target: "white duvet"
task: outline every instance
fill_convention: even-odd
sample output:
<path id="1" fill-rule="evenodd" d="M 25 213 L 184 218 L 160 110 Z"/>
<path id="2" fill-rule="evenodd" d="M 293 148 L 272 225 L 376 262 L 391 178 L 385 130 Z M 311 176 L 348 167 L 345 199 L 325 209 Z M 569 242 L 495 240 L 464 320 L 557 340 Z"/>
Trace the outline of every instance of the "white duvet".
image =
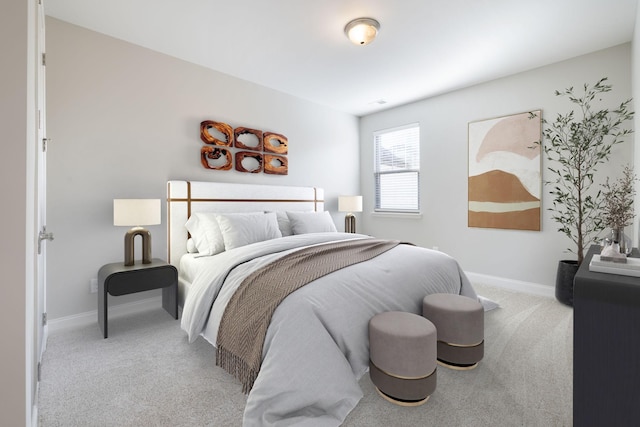
<path id="1" fill-rule="evenodd" d="M 423 297 L 430 293 L 453 293 L 478 298 L 456 261 L 444 253 L 409 245 L 400 245 L 374 258 L 337 271 L 320 278 L 289 295 L 275 311 L 265 339 L 261 370 L 248 397 L 243 426 L 338 426 L 363 396 L 357 381 L 368 370 L 368 320 L 377 313 L 396 310 L 421 314 Z M 195 276 L 184 304 L 181 324 L 191 342 L 201 334 L 215 346 L 219 322 L 230 297 L 248 273 L 289 252 L 310 245 L 321 244 L 333 241 L 368 237 L 363 235 L 342 233 L 314 233 L 285 237 L 248 245 L 215 255 Z"/>

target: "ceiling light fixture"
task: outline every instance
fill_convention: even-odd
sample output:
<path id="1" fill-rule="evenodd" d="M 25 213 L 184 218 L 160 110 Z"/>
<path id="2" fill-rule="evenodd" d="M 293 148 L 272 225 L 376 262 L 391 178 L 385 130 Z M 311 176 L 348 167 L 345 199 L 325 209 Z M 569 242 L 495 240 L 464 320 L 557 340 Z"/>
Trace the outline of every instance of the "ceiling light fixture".
<path id="1" fill-rule="evenodd" d="M 366 45 L 372 42 L 375 38 L 380 28 L 379 22 L 371 18 L 359 18 L 351 21 L 346 25 L 344 31 L 347 36 L 354 44 L 361 45 Z"/>

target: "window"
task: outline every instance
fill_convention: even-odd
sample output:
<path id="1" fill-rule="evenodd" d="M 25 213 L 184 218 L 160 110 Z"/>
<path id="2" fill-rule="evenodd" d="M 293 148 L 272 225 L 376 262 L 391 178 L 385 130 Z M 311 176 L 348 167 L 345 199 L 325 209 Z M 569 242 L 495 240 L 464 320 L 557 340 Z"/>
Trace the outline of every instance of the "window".
<path id="1" fill-rule="evenodd" d="M 419 199 L 419 170 L 420 164 L 419 141 L 419 124 L 412 124 L 406 126 L 375 132 L 374 137 L 375 163 L 374 167 L 375 181 L 375 211 L 386 212 L 401 212 L 418 213 L 420 208 Z"/>

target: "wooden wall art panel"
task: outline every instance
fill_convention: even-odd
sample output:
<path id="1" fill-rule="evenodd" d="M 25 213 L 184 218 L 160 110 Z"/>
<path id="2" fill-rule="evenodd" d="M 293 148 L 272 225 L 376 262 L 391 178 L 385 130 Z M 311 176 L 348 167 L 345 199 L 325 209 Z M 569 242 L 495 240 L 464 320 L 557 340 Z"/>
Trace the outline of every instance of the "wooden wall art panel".
<path id="1" fill-rule="evenodd" d="M 217 170 L 229 170 L 233 168 L 235 160 L 235 170 L 247 173 L 263 173 L 273 175 L 288 175 L 288 140 L 286 136 L 272 132 L 264 132 L 260 130 L 244 127 L 233 128 L 228 124 L 211 120 L 205 120 L 200 123 L 200 138 L 207 145 L 201 148 L 201 163 L 206 169 Z M 211 128 L 216 131 L 213 136 L 210 132 Z"/>
<path id="2" fill-rule="evenodd" d="M 288 172 L 288 161 L 286 157 L 277 155 L 268 154 L 264 153 L 264 172 L 267 174 L 286 175 Z"/>
<path id="3" fill-rule="evenodd" d="M 235 142 L 235 147 L 247 150 L 256 151 L 263 151 L 263 132 L 259 130 L 243 127 L 239 127 L 234 130 Z M 248 145 L 244 142 L 239 139 L 244 135 L 252 135 L 257 141 L 256 145 Z"/>
<path id="4" fill-rule="evenodd" d="M 235 166 L 236 170 L 242 172 L 257 173 L 262 172 L 263 168 L 263 156 L 261 153 L 242 151 L 240 152 L 236 152 L 235 157 Z M 254 159 L 257 163 L 257 167 L 250 169 L 246 168 L 244 162 L 247 159 Z"/>
<path id="5" fill-rule="evenodd" d="M 228 149 L 215 147 L 216 146 L 203 146 L 201 149 L 201 162 L 204 167 L 208 169 L 219 170 L 230 170 L 232 167 L 232 157 L 231 153 Z"/>
<path id="6" fill-rule="evenodd" d="M 288 153 L 288 139 L 283 135 L 275 133 L 269 132 L 265 132 L 263 137 L 264 143 L 264 151 L 278 154 L 285 155 Z"/>
<path id="7" fill-rule="evenodd" d="M 207 120 L 200 123 L 200 135 L 203 142 L 214 145 L 231 147 L 233 144 L 234 132 L 231 126 L 225 123 Z M 225 141 L 216 138 L 209 133 L 209 129 L 215 129 L 226 137 Z"/>

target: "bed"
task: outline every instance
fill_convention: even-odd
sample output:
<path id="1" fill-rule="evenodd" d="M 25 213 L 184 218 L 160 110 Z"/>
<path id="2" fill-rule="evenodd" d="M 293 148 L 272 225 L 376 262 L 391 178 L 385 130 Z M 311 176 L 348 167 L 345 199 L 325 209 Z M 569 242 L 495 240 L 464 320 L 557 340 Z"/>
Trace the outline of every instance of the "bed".
<path id="1" fill-rule="evenodd" d="M 429 293 L 446 292 L 478 297 L 456 261 L 444 253 L 398 242 L 382 241 L 366 235 L 337 232 L 329 214 L 324 209 L 324 192 L 321 188 L 178 181 L 171 181 L 167 184 L 169 261 L 179 269 L 179 299 L 182 310 L 181 325 L 192 342 L 200 336 L 217 348 L 218 363 L 238 378 L 248 394 L 243 422 L 244 426 L 339 426 L 363 396 L 357 382 L 368 370 L 368 320 L 377 313 L 394 310 L 421 313 L 422 298 Z M 312 269 L 300 265 L 302 256 L 328 269 L 320 274 L 313 273 L 311 281 L 294 288 L 277 299 L 274 295 Z M 258 348 L 257 368 L 232 351 L 236 345 Z M 203 217 L 216 222 L 221 235 L 213 236 L 210 223 L 202 228 Z M 251 316 L 270 319 L 261 333 L 254 322 Z M 250 300 L 258 301 L 255 306 L 248 306 Z M 249 287 L 256 280 L 264 280 Z"/>

